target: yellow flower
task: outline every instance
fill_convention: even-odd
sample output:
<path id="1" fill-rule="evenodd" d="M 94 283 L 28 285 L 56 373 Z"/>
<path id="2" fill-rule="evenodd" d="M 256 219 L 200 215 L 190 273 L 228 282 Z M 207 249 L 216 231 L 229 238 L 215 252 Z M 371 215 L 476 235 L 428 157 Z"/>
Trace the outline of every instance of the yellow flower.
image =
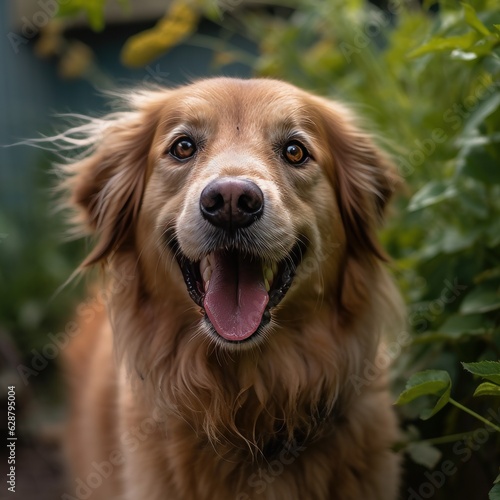
<path id="1" fill-rule="evenodd" d="M 121 58 L 124 64 L 131 67 L 142 67 L 161 55 L 169 49 L 179 43 L 195 30 L 200 15 L 192 8 L 184 3 L 178 2 L 174 2 L 165 16 L 159 20 L 155 27 L 137 34 L 129 38 L 122 49 Z"/>

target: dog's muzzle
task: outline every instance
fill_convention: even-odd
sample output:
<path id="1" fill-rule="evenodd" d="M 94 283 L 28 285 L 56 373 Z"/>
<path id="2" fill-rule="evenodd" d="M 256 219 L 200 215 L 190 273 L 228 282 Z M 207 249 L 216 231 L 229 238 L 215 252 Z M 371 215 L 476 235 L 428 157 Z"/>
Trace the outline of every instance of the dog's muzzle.
<path id="1" fill-rule="evenodd" d="M 203 308 L 207 320 L 218 335 L 227 341 L 240 343 L 251 338 L 270 321 L 272 308 L 279 304 L 291 285 L 297 267 L 300 263 L 306 248 L 300 237 L 285 258 L 273 261 L 260 255 L 252 241 L 252 225 L 263 218 L 265 207 L 265 195 L 254 181 L 237 177 L 221 177 L 208 183 L 201 192 L 199 206 L 202 218 L 210 224 L 213 243 L 210 250 L 199 261 L 192 261 L 186 257 L 175 238 L 170 240 L 184 277 L 190 297 Z"/>

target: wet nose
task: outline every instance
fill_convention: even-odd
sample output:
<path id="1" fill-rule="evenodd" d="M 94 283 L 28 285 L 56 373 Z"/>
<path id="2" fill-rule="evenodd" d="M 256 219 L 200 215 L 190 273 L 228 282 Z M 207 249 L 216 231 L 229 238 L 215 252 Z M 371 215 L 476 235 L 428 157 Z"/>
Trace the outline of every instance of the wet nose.
<path id="1" fill-rule="evenodd" d="M 230 230 L 247 227 L 260 218 L 263 212 L 264 200 L 263 193 L 256 183 L 247 179 L 224 177 L 211 181 L 203 190 L 200 197 L 200 209 L 204 218 L 212 224 L 223 229 Z"/>

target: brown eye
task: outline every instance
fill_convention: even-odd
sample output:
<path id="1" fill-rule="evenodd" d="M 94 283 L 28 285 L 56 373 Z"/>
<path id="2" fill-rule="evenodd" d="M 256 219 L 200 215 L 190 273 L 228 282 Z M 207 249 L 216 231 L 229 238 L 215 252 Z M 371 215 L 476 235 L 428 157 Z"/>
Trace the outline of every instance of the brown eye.
<path id="1" fill-rule="evenodd" d="M 194 141 L 188 137 L 182 137 L 175 141 L 171 148 L 169 152 L 171 156 L 181 161 L 186 160 L 192 157 L 196 151 L 196 147 Z"/>
<path id="2" fill-rule="evenodd" d="M 309 153 L 305 147 L 300 142 L 296 141 L 291 141 L 285 145 L 283 151 L 283 155 L 287 162 L 293 165 L 301 165 L 307 161 L 310 157 Z"/>

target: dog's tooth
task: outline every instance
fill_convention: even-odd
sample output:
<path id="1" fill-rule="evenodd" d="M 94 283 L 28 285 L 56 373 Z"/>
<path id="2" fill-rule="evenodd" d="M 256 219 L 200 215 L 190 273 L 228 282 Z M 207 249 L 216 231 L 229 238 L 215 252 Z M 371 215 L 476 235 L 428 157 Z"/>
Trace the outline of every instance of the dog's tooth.
<path id="1" fill-rule="evenodd" d="M 264 279 L 265 288 L 268 293 L 270 289 L 270 287 L 269 283 L 267 279 Z"/>
<path id="2" fill-rule="evenodd" d="M 277 275 L 278 271 L 278 265 L 276 261 L 273 261 L 271 267 L 273 274 L 273 275 Z"/>
<path id="3" fill-rule="evenodd" d="M 205 282 L 205 286 L 204 289 L 205 287 L 205 292 L 208 291 L 210 280 L 209 280 Z"/>
<path id="4" fill-rule="evenodd" d="M 262 273 L 264 278 L 268 279 L 269 272 L 271 268 L 270 267 L 270 263 L 269 265 L 266 261 L 262 263 Z"/>
<path id="5" fill-rule="evenodd" d="M 200 261 L 200 274 L 203 276 L 207 267 L 209 266 L 207 257 L 203 257 Z"/>
<path id="6" fill-rule="evenodd" d="M 272 284 L 274 278 L 274 274 L 272 269 L 271 267 L 267 267 L 265 270 L 264 276 L 270 285 L 271 284 Z"/>
<path id="7" fill-rule="evenodd" d="M 204 282 L 208 283 L 211 277 L 212 272 L 212 268 L 209 266 L 207 266 L 204 271 L 203 274 L 203 278 Z"/>

